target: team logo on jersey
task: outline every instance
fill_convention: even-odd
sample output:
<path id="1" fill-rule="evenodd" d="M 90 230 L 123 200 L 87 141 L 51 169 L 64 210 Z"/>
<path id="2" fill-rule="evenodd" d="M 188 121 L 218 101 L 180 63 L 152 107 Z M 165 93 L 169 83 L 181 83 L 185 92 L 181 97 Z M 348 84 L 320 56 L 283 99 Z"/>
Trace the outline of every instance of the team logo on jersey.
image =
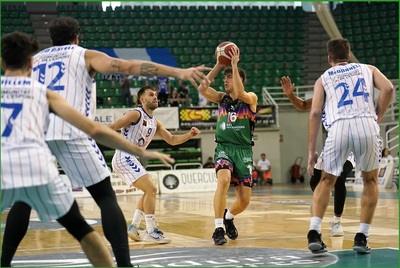
<path id="1" fill-rule="evenodd" d="M 227 129 L 226 128 L 226 123 L 224 122 L 223 121 L 220 125 L 220 129 L 223 130 Z"/>
<path id="2" fill-rule="evenodd" d="M 176 176 L 172 174 L 167 174 L 169 175 L 164 176 L 163 181 L 163 185 L 167 188 L 172 190 L 177 188 L 179 185 L 179 180 Z"/>
<path id="3" fill-rule="evenodd" d="M 143 126 L 147 126 L 147 120 L 143 120 Z"/>

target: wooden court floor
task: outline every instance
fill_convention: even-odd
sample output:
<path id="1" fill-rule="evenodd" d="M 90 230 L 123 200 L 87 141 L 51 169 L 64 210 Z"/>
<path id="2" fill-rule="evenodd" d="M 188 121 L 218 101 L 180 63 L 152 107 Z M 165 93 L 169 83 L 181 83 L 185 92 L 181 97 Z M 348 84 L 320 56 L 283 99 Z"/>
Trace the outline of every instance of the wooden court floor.
<path id="1" fill-rule="evenodd" d="M 254 186 L 250 205 L 247 210 L 235 218 L 235 223 L 239 233 L 238 239 L 234 241 L 228 239 L 228 243 L 218 247 L 292 249 L 307 250 L 307 241 L 306 237 L 309 227 L 311 192 L 308 185 L 297 184 L 292 185 Z M 172 243 L 161 245 L 130 241 L 130 249 L 204 247 L 216 247 L 211 238 L 214 228 L 213 203 L 213 192 L 203 193 L 169 194 L 158 196 L 156 206 L 156 216 L 159 227 L 167 237 L 172 239 Z M 81 251 L 78 243 L 57 223 L 52 223 L 45 225 L 37 221 L 36 214 L 32 211 L 30 228 L 19 248 L 17 256 L 66 252 L 74 252 Z M 399 245 L 399 213 L 398 194 L 397 190 L 386 190 L 380 192 L 380 197 L 371 229 L 369 243 L 373 249 L 388 247 L 398 249 Z M 344 237 L 331 238 L 329 221 L 333 218 L 333 198 L 329 206 L 322 225 L 323 240 L 327 245 L 329 250 L 352 249 L 354 236 L 358 229 L 361 191 L 355 191 L 349 186 L 343 219 Z M 103 235 L 101 226 L 99 209 L 91 198 L 79 198 L 78 203 L 84 217 Z M 129 225 L 139 196 L 119 196 L 118 200 Z M 228 206 L 234 199 L 234 191 L 230 188 L 227 198 Z M 2 217 L 2 227 L 4 227 L 7 212 L 3 212 Z"/>

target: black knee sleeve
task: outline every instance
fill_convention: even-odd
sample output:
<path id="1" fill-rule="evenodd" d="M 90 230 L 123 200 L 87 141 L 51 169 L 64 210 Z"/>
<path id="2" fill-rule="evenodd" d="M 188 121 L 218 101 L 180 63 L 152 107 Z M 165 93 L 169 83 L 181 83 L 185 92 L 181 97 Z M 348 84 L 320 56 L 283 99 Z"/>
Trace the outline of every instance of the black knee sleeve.
<path id="1" fill-rule="evenodd" d="M 346 180 L 347 177 L 354 167 L 350 161 L 346 161 L 343 167 L 343 170 L 339 177 L 338 177 L 334 187 L 335 191 L 334 192 L 334 211 L 335 215 L 340 215 L 343 213 L 347 192 L 345 184 Z"/>
<path id="2" fill-rule="evenodd" d="M 111 185 L 110 179 L 109 177 L 94 185 L 87 187 L 88 190 L 99 207 L 101 211 L 102 225 L 105 236 L 110 243 L 114 253 L 117 262 L 117 266 L 122 267 L 131 266 L 129 250 L 128 237 L 126 233 L 127 227 L 125 219 L 121 209 L 118 204 L 115 193 Z"/>
<path id="3" fill-rule="evenodd" d="M 93 228 L 89 226 L 81 214 L 77 205 L 76 201 L 74 199 L 74 202 L 69 211 L 63 216 L 56 220 L 67 229 L 67 231 L 79 241 L 89 233 L 93 231 Z"/>
<path id="4" fill-rule="evenodd" d="M 319 170 L 314 168 L 314 175 L 311 177 L 310 182 L 310 186 L 312 191 L 314 191 L 321 179 L 322 171 L 323 170 Z"/>
<path id="5" fill-rule="evenodd" d="M 1 258 L 1 267 L 11 267 L 11 262 L 19 245 L 26 233 L 29 225 L 29 220 L 31 211 L 31 207 L 27 204 L 19 201 L 14 203 L 9 212 L 7 217 L 5 231 L 3 237 L 2 251 Z"/>

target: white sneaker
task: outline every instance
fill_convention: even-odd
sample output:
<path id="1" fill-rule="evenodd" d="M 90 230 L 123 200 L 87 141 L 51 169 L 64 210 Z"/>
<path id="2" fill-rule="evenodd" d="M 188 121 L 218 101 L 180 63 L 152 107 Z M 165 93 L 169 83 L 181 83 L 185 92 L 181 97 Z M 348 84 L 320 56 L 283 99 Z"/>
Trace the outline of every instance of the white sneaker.
<path id="1" fill-rule="evenodd" d="M 130 224 L 128 228 L 128 235 L 132 240 L 137 241 L 142 241 L 142 238 L 139 232 L 139 228 L 137 228 L 132 224 Z"/>
<path id="2" fill-rule="evenodd" d="M 340 221 L 334 221 L 330 222 L 331 224 L 331 236 L 334 237 L 339 237 L 344 235 L 343 229 Z"/>
<path id="3" fill-rule="evenodd" d="M 148 242 L 153 242 L 157 243 L 162 244 L 170 243 L 171 241 L 172 240 L 165 237 L 164 238 L 163 232 L 159 230 L 156 228 L 155 227 L 151 233 L 150 231 L 150 233 L 146 231 L 144 238 L 145 241 Z"/>

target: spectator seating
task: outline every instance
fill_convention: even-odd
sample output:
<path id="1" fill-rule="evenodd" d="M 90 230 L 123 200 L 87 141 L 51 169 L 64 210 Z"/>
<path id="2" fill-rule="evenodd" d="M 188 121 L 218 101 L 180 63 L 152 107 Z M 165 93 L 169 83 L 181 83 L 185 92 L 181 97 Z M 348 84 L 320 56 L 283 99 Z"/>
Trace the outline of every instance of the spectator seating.
<path id="1" fill-rule="evenodd" d="M 34 32 L 28 11 L 27 10 L 25 5 L 23 4 L 8 5 L 2 4 L 1 15 L 1 31 L 2 35 L 8 33 L 18 30 L 17 31 L 25 32 L 30 34 L 34 34 Z"/>
<path id="2" fill-rule="evenodd" d="M 338 4 L 337 8 L 333 12 L 334 17 L 338 27 L 344 37 L 349 39 L 352 46 L 352 51 L 360 62 L 367 63 L 377 66 L 389 79 L 398 79 L 398 40 L 399 36 L 398 23 L 398 16 L 399 2 L 379 2 L 361 3 L 347 2 L 342 4 Z"/>
<path id="3" fill-rule="evenodd" d="M 114 11 L 108 8 L 103 13 L 96 10 L 87 10 L 84 6 L 71 8 L 59 5 L 59 15 L 67 15 L 76 18 L 82 26 L 81 45 L 89 48 L 104 47 L 124 48 L 129 47 L 167 47 L 176 58 L 179 66 L 184 68 L 201 64 L 213 66 L 215 62 L 213 55 L 215 48 L 220 42 L 228 40 L 234 42 L 240 47 L 242 55 L 241 65 L 247 72 L 248 84 L 256 87 L 261 101 L 262 86 L 278 86 L 282 72 L 289 73 L 298 84 L 302 79 L 303 27 L 303 19 L 304 13 L 301 8 L 286 7 L 232 7 L 214 6 L 204 7 L 170 6 L 166 7 L 152 6 L 117 7 Z M 217 79 L 214 87 L 219 88 L 223 85 L 222 79 Z"/>

